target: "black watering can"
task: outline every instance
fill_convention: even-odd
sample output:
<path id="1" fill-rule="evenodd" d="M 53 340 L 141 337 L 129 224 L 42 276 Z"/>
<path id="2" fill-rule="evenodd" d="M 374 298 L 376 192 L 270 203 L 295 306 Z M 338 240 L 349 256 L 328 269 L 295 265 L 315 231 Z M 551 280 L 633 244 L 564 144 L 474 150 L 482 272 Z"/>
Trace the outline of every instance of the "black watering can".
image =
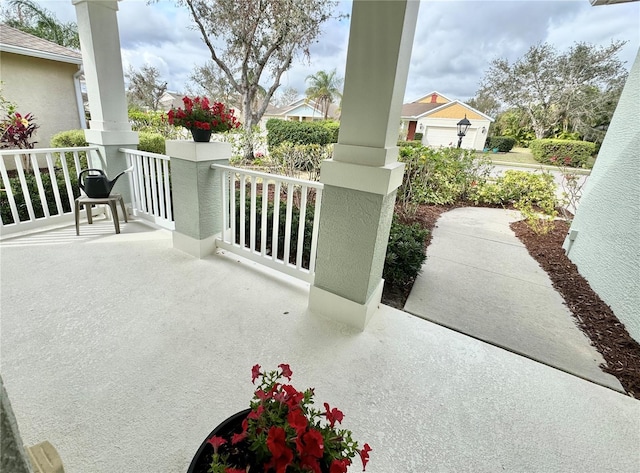
<path id="1" fill-rule="evenodd" d="M 78 177 L 79 186 L 86 194 L 89 198 L 104 198 L 108 197 L 116 181 L 124 174 L 133 170 L 133 166 L 117 175 L 113 180 L 109 181 L 105 173 L 100 169 L 88 169 L 81 171 Z"/>

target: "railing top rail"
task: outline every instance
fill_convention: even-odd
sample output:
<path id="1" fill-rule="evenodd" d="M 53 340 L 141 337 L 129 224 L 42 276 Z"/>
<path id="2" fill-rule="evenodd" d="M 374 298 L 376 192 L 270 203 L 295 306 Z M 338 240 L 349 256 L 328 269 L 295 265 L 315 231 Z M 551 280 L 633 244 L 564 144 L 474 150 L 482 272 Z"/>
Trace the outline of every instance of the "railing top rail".
<path id="1" fill-rule="evenodd" d="M 43 148 L 23 149 L 19 148 L 5 149 L 0 150 L 0 156 L 8 155 L 23 154 L 40 154 L 58 152 L 72 152 L 76 151 L 80 152 L 85 151 L 93 151 L 98 150 L 98 146 L 88 146 L 84 147 L 78 147 L 56 148 Z"/>
<path id="2" fill-rule="evenodd" d="M 128 153 L 141 156 L 160 159 L 167 160 L 171 158 L 167 155 L 142 151 L 141 150 L 124 148 L 119 148 L 120 153 L 121 152 Z"/>
<path id="3" fill-rule="evenodd" d="M 265 179 L 277 180 L 296 185 L 302 185 L 317 189 L 323 189 L 324 185 L 319 182 L 306 180 L 287 177 L 281 175 L 249 170 L 247 169 L 218 164 L 212 164 L 210 168 L 230 171 L 240 173 Z"/>

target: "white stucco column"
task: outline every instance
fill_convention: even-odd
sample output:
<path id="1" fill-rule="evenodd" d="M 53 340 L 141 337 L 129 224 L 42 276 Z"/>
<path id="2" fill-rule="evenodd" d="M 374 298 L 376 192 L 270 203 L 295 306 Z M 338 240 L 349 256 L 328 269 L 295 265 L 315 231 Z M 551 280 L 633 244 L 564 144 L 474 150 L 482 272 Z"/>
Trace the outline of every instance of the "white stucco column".
<path id="1" fill-rule="evenodd" d="M 171 171 L 175 230 L 173 234 L 173 247 L 199 258 L 212 254 L 215 250 L 215 239 L 223 230 L 223 190 L 222 171 L 211 169 L 211 164 L 219 164 L 228 165 L 232 150 L 230 143 L 207 142 L 203 143 L 184 140 L 168 140 L 166 144 L 166 150 L 171 159 Z"/>
<path id="2" fill-rule="evenodd" d="M 418 12 L 419 2 L 410 0 L 392 0 L 378 1 L 354 0 L 352 13 L 339 138 L 335 146 L 333 159 L 322 163 L 321 180 L 325 185 L 322 201 L 315 280 L 310 292 L 309 311 L 362 329 L 378 307 L 383 289 L 382 272 L 397 189 L 402 181 L 404 166 L 397 162 L 398 150 L 397 145 L 399 124 Z"/>
<path id="3" fill-rule="evenodd" d="M 84 131 L 88 142 L 99 146 L 106 161 L 106 172 L 112 177 L 126 168 L 126 160 L 123 153 L 118 152 L 118 147 L 135 147 L 138 143 L 138 134 L 132 131 L 128 119 L 117 17 L 117 0 L 71 0 L 75 6 L 91 117 L 88 130 Z M 129 197 L 129 186 L 125 179 L 120 179 L 113 190 Z"/>

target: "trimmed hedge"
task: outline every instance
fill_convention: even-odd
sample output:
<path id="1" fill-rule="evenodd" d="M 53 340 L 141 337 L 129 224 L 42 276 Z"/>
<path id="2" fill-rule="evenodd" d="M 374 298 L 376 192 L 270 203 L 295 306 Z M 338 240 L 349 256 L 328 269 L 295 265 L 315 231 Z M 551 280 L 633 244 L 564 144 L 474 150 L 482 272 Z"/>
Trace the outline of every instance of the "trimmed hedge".
<path id="1" fill-rule="evenodd" d="M 267 143 L 270 150 L 284 142 L 290 142 L 294 144 L 303 144 L 307 145 L 312 144 L 326 145 L 333 142 L 337 137 L 339 129 L 332 125 L 327 125 L 326 122 L 299 122 L 276 119 L 269 119 L 266 124 L 268 133 L 267 138 Z"/>
<path id="2" fill-rule="evenodd" d="M 589 158 L 595 154 L 596 145 L 592 142 L 554 139 L 542 139 L 538 140 L 533 140 L 530 144 L 530 149 L 535 160 L 541 163 L 546 164 L 558 165 L 559 164 L 574 167 L 586 168 Z"/>
<path id="3" fill-rule="evenodd" d="M 419 141 L 421 142 L 423 137 L 423 133 L 419 132 L 416 132 L 414 135 L 414 139 L 415 141 Z"/>
<path id="4" fill-rule="evenodd" d="M 491 149 L 497 148 L 499 152 L 509 152 L 515 145 L 517 141 L 515 138 L 508 136 L 496 136 L 492 137 L 487 138 L 485 146 Z"/>

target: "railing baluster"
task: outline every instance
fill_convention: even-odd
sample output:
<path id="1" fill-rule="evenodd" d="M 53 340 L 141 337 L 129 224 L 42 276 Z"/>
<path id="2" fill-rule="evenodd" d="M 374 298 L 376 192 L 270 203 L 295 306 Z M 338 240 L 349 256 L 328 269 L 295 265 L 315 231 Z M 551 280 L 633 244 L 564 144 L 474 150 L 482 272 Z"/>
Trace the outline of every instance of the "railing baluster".
<path id="1" fill-rule="evenodd" d="M 277 260 L 279 241 L 279 225 L 280 203 L 281 181 L 277 180 L 276 183 L 274 197 L 273 227 L 272 234 L 272 260 L 275 261 Z"/>
<path id="2" fill-rule="evenodd" d="M 236 244 L 236 198 L 235 185 L 236 175 L 235 171 L 229 171 L 229 189 L 230 211 L 230 243 L 234 245 Z"/>
<path id="3" fill-rule="evenodd" d="M 28 157 L 30 159 L 33 170 L 34 176 L 36 180 L 36 184 L 38 192 L 40 199 L 40 204 L 42 208 L 43 212 L 44 218 L 48 218 L 51 216 L 49 212 L 47 200 L 39 168 L 38 160 L 36 154 L 29 154 Z"/>
<path id="4" fill-rule="evenodd" d="M 222 170 L 220 173 L 220 181 L 222 201 L 221 203 L 222 207 L 222 235 L 223 241 L 226 241 L 226 236 L 228 232 L 229 215 L 228 214 L 228 202 L 229 198 L 228 191 L 228 171 Z"/>
<path id="5" fill-rule="evenodd" d="M 47 165 L 49 172 L 52 187 L 56 204 L 58 215 L 62 215 L 64 212 L 56 176 L 55 171 L 54 159 L 52 153 L 46 153 L 46 157 Z"/>
<path id="6" fill-rule="evenodd" d="M 239 178 L 240 182 L 240 197 L 239 201 L 240 217 L 239 221 L 240 225 L 240 247 L 244 249 L 245 245 L 246 219 L 246 180 L 244 174 L 240 174 Z"/>
<path id="7" fill-rule="evenodd" d="M 252 175 L 251 180 L 251 185 L 250 208 L 250 251 L 255 251 L 256 224 L 256 196 L 257 188 L 256 177 Z"/>
<path id="8" fill-rule="evenodd" d="M 19 212 L 18 212 L 14 197 L 13 192 L 6 168 L 4 160 L 4 156 L 3 155 L 0 164 L 0 173 L 2 177 L 4 189 L 7 194 L 7 198 L 9 202 L 10 207 L 14 224 L 19 224 Z M 2 221 L 3 225 L 7 225 L 7 223 Z"/>
<path id="9" fill-rule="evenodd" d="M 164 184 L 165 199 L 166 211 L 166 220 L 173 221 L 172 204 L 171 192 L 170 181 L 169 160 L 163 160 L 162 163 L 163 168 Z"/>
<path id="10" fill-rule="evenodd" d="M 159 212 L 158 194 L 156 182 L 157 182 L 155 160 L 153 159 L 149 159 L 147 160 L 149 167 L 149 180 L 151 187 L 150 191 L 151 195 L 151 214 L 157 215 Z"/>
<path id="11" fill-rule="evenodd" d="M 285 232 L 285 243 L 284 250 L 283 261 L 285 265 L 289 264 L 290 260 L 291 235 L 292 219 L 293 197 L 293 184 L 289 183 L 287 187 L 287 204 L 286 209 Z"/>
<path id="12" fill-rule="evenodd" d="M 263 178 L 262 189 L 262 202 L 261 225 L 261 242 L 260 253 L 263 257 L 266 256 L 267 238 L 267 233 L 268 229 L 267 225 L 268 203 L 268 190 L 269 184 L 268 180 Z"/>
<path id="13" fill-rule="evenodd" d="M 304 241 L 306 222 L 306 213 L 307 191 L 307 186 L 300 186 L 300 192 L 301 196 L 300 200 L 299 217 L 298 234 L 297 243 L 296 266 L 297 269 L 300 270 L 302 266 L 303 253 Z"/>
<path id="14" fill-rule="evenodd" d="M 14 154 L 14 160 L 15 164 L 21 186 L 22 192 L 27 208 L 28 215 L 30 220 L 35 220 L 35 215 L 33 207 L 29 190 L 27 185 L 20 154 Z"/>

